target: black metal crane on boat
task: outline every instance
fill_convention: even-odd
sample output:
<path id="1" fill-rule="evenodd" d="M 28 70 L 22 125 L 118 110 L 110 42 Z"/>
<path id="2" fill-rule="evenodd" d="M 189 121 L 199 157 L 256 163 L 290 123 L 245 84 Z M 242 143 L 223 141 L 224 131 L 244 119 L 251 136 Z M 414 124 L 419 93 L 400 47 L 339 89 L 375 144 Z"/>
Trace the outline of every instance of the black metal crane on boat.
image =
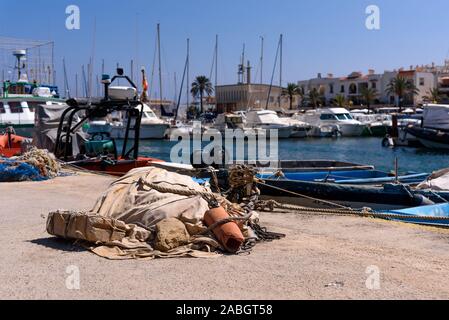
<path id="1" fill-rule="evenodd" d="M 137 87 L 129 77 L 125 75 L 122 68 L 117 68 L 117 74 L 112 79 L 107 75 L 103 75 L 102 82 L 104 85 L 104 98 L 73 98 L 66 101 L 68 107 L 62 114 L 58 127 L 54 152 L 57 157 L 67 162 L 77 159 L 78 155 L 74 155 L 72 149 L 73 137 L 82 126 L 88 121 L 100 118 L 104 118 L 116 111 L 124 113 L 126 121 L 126 126 L 122 150 L 120 156 L 114 140 L 110 136 L 105 138 L 113 142 L 114 148 L 114 156 L 115 160 L 137 160 L 139 151 L 140 127 L 144 106 L 137 93 Z M 131 96 L 117 97 L 111 97 L 109 93 L 110 86 L 114 81 L 122 78 L 128 82 L 135 93 Z M 130 143 L 130 131 L 134 131 L 133 141 Z"/>

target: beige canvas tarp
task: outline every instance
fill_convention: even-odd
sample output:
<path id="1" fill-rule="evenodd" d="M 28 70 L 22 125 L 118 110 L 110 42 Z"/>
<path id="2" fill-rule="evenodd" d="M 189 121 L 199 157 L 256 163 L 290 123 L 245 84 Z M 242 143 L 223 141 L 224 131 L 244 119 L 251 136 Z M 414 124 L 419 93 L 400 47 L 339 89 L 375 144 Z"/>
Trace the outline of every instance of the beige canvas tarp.
<path id="1" fill-rule="evenodd" d="M 84 240 L 90 243 L 89 248 L 92 252 L 109 259 L 120 259 L 191 256 L 196 257 L 214 257 L 219 256 L 212 252 L 206 252 L 198 250 L 206 248 L 211 251 L 220 246 L 215 239 L 200 235 L 206 228 L 202 222 L 204 214 L 209 208 L 207 202 L 200 196 L 193 196 L 189 197 L 171 193 L 162 193 L 145 186 L 141 181 L 145 181 L 165 187 L 201 191 L 210 191 L 192 180 L 190 176 L 184 176 L 158 168 L 148 167 L 133 170 L 123 177 L 115 181 L 97 201 L 90 213 L 67 213 L 62 217 L 61 213 L 50 213 L 47 225 L 48 233 L 66 238 Z M 154 236 L 154 228 L 157 223 L 168 218 L 175 218 L 183 222 L 192 239 L 188 245 L 176 248 L 167 252 L 155 251 L 150 244 L 151 240 Z"/>

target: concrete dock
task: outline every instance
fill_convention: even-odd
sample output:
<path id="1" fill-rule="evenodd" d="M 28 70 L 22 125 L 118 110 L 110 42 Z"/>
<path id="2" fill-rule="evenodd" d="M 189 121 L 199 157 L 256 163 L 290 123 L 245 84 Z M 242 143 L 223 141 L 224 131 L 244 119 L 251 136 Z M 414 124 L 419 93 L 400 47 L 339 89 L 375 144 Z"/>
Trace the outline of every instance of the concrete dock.
<path id="1" fill-rule="evenodd" d="M 261 213 L 261 223 L 272 231 L 286 233 L 288 238 L 270 243 L 259 244 L 250 255 L 226 256 L 215 259 L 196 259 L 190 258 L 143 261 L 109 261 L 62 240 L 51 237 L 44 231 L 47 212 L 57 209 L 88 210 L 114 178 L 82 174 L 75 176 L 63 177 L 44 182 L 28 183 L 0 183 L 0 200 L 2 204 L 0 211 L 0 298 L 7 299 L 239 299 L 449 299 L 449 230 L 418 226 L 365 218 L 349 217 L 300 216 L 293 213 Z M 80 290 L 69 290 L 66 285 L 68 266 L 76 266 L 80 273 Z"/>

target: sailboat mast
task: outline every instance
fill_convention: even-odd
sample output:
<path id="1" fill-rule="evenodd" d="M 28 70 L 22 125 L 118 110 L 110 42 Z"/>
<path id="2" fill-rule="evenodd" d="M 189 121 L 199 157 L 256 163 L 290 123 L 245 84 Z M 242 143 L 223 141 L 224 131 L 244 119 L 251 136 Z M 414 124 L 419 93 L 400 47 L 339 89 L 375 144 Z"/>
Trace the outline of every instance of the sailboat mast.
<path id="1" fill-rule="evenodd" d="M 187 58 L 186 69 L 187 67 L 186 75 L 187 81 L 186 90 L 187 104 L 187 108 L 189 108 L 190 98 L 190 89 L 189 91 L 190 83 L 190 40 L 188 37 L 187 42 Z"/>
<path id="2" fill-rule="evenodd" d="M 282 79 L 283 63 L 283 34 L 281 34 L 280 37 L 280 84 L 279 84 L 282 89 Z"/>
<path id="3" fill-rule="evenodd" d="M 159 73 L 160 92 L 160 99 L 161 113 L 162 111 L 162 105 L 163 93 L 162 78 L 161 59 L 161 52 L 160 29 L 160 25 L 158 22 L 157 27 L 157 31 L 158 49 L 158 61 L 159 67 L 158 65 Z"/>
<path id="4" fill-rule="evenodd" d="M 69 87 L 68 84 L 67 74 L 66 67 L 65 58 L 63 58 L 63 63 L 64 79 L 64 83 L 65 97 L 71 98 L 70 93 Z"/>
<path id="5" fill-rule="evenodd" d="M 215 87 L 217 87 L 218 83 L 218 33 L 216 36 L 215 57 Z"/>
<path id="6" fill-rule="evenodd" d="M 264 38 L 265 37 L 261 36 L 261 48 L 260 65 L 260 84 L 263 84 L 263 70 L 264 52 Z"/>

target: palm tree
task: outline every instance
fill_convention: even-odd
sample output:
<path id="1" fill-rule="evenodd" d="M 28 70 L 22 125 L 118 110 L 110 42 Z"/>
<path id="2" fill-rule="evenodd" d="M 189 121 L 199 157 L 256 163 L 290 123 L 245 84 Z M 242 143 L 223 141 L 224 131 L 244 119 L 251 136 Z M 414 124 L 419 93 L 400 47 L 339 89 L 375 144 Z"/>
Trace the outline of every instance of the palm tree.
<path id="1" fill-rule="evenodd" d="M 200 101 L 200 106 L 201 114 L 203 111 L 203 99 L 205 92 L 209 97 L 213 92 L 214 90 L 211 81 L 205 76 L 197 76 L 194 82 L 192 83 L 191 87 L 191 93 L 195 99 L 199 97 Z"/>
<path id="2" fill-rule="evenodd" d="M 301 93 L 301 91 L 298 85 L 294 83 L 288 83 L 286 89 L 284 89 L 282 94 L 289 97 L 289 109 L 292 110 L 293 108 L 293 100 L 294 96 L 302 94 Z"/>
<path id="3" fill-rule="evenodd" d="M 342 108 L 347 106 L 347 102 L 346 98 L 342 95 L 337 95 L 334 100 L 334 102 L 337 106 Z"/>
<path id="4" fill-rule="evenodd" d="M 370 107 L 372 103 L 376 98 L 378 94 L 376 89 L 364 87 L 364 88 L 361 89 L 361 92 L 360 92 L 363 99 L 367 106 L 368 112 L 370 111 Z"/>
<path id="5" fill-rule="evenodd" d="M 320 91 L 318 89 L 314 88 L 313 89 L 309 91 L 308 96 L 310 101 L 316 110 L 317 106 L 318 108 L 318 103 L 319 103 L 322 97 L 322 95 Z"/>
<path id="6" fill-rule="evenodd" d="M 397 78 L 392 79 L 388 86 L 387 85 L 387 90 L 386 90 L 388 94 L 393 94 L 398 97 L 398 104 L 399 110 L 401 113 L 402 109 L 402 105 L 403 99 L 406 95 L 412 95 L 417 94 L 419 93 L 419 89 L 411 82 L 404 78 L 400 76 L 395 77 Z"/>
<path id="7" fill-rule="evenodd" d="M 423 98 L 426 100 L 434 102 L 432 103 L 437 103 L 441 100 L 441 96 L 437 88 L 432 88 L 434 89 L 430 89 L 427 93 L 428 95 Z"/>

